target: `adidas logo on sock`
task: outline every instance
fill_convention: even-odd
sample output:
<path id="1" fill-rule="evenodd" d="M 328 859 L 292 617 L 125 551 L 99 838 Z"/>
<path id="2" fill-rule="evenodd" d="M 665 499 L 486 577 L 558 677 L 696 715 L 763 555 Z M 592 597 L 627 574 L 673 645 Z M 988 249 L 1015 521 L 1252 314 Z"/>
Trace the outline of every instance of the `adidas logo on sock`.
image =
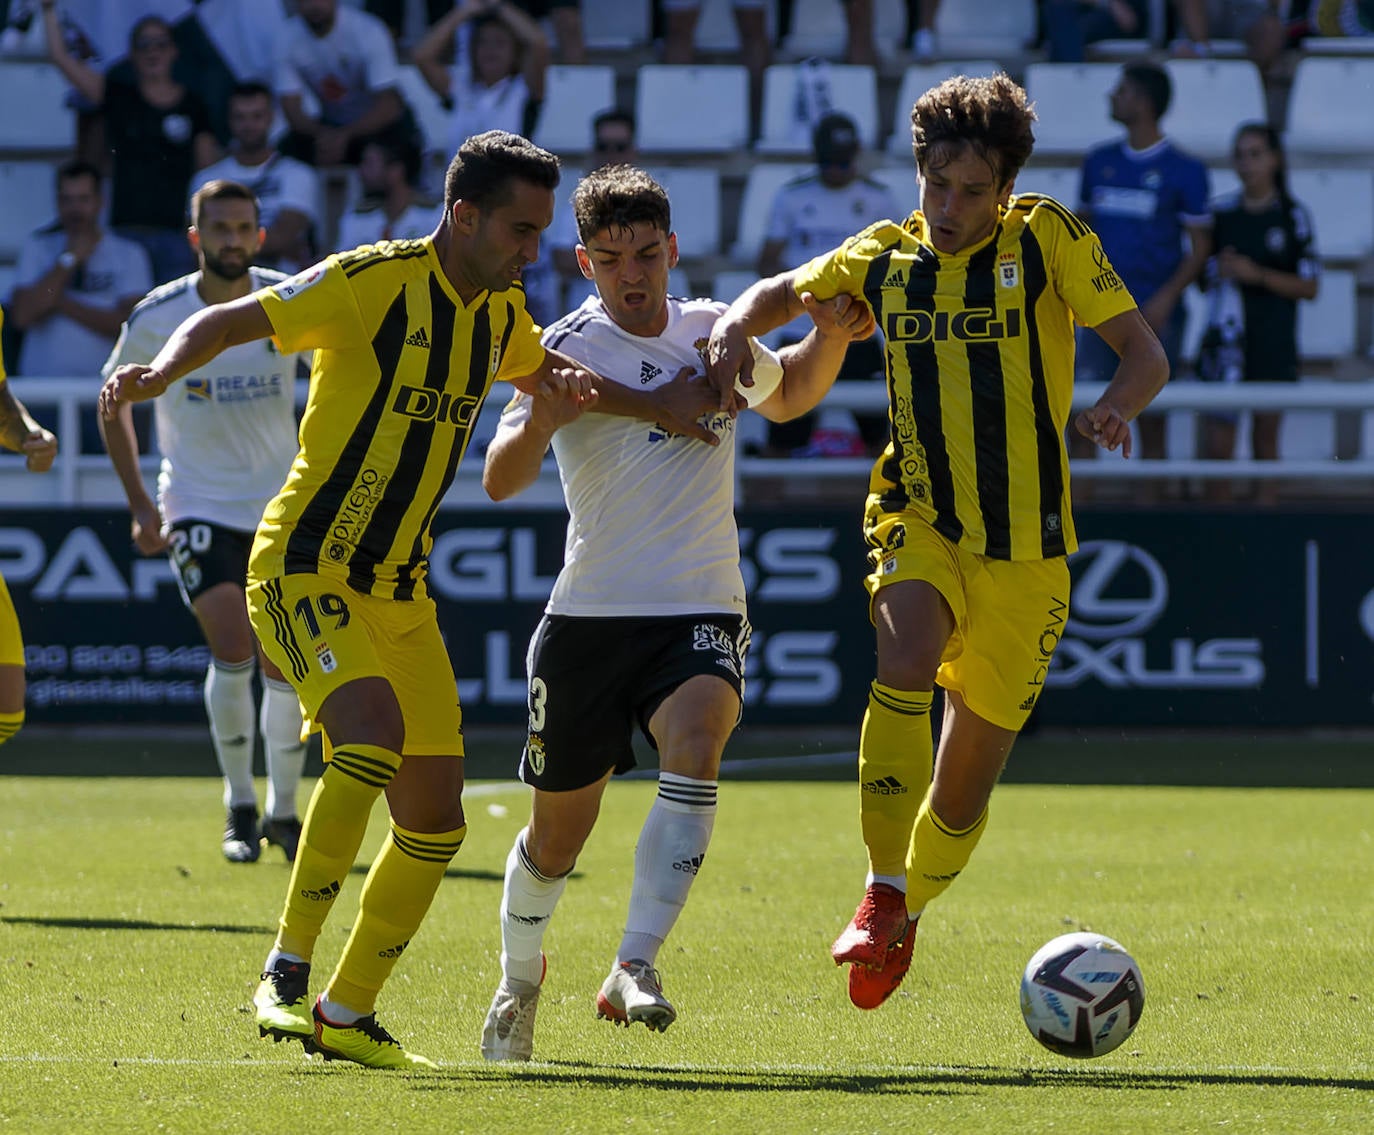
<path id="1" fill-rule="evenodd" d="M 427 335 L 425 328 L 422 326 L 404 340 L 405 345 L 410 345 L 425 349 L 430 349 L 430 341 Z"/>
<path id="2" fill-rule="evenodd" d="M 341 886 L 339 882 L 335 881 L 320 889 L 301 889 L 300 896 L 311 901 L 331 901 L 341 892 Z"/>
<path id="3" fill-rule="evenodd" d="M 892 775 L 862 783 L 862 791 L 876 795 L 896 795 L 908 793 L 908 788 Z"/>
<path id="4" fill-rule="evenodd" d="M 537 926 L 547 921 L 548 915 L 523 915 L 508 911 L 507 916 L 514 922 L 524 925 L 533 926 Z"/>
<path id="5" fill-rule="evenodd" d="M 693 875 L 697 874 L 704 861 L 704 855 L 697 855 L 689 858 L 677 861 L 673 865 L 673 870 L 689 873 Z"/>
<path id="6" fill-rule="evenodd" d="M 655 365 L 651 362 L 647 360 L 642 360 L 640 372 L 640 381 L 643 386 L 652 381 L 663 373 L 662 368 Z"/>
<path id="7" fill-rule="evenodd" d="M 905 288 L 907 284 L 905 270 L 901 268 L 897 268 L 884 280 L 883 287 L 898 288 Z"/>
<path id="8" fill-rule="evenodd" d="M 385 948 L 379 951 L 377 955 L 380 958 L 397 958 L 402 954 L 409 944 L 409 940 L 397 945 Z"/>

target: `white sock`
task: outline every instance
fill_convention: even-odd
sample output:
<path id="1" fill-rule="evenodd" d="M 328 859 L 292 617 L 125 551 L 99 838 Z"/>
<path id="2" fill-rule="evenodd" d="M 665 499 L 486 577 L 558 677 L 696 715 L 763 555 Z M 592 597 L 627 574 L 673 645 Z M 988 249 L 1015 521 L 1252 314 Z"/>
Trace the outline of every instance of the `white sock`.
<path id="1" fill-rule="evenodd" d="M 866 888 L 876 883 L 881 883 L 891 886 L 905 894 L 907 889 L 907 881 L 905 875 L 900 876 L 890 875 L 875 875 L 870 871 L 866 878 Z"/>
<path id="2" fill-rule="evenodd" d="M 275 819 L 289 819 L 297 816 L 297 794 L 306 756 L 306 745 L 301 741 L 302 715 L 296 693 L 287 683 L 264 676 L 262 700 L 259 717 L 259 725 L 264 741 L 268 782 L 264 816 Z"/>
<path id="3" fill-rule="evenodd" d="M 540 873 L 529 859 L 525 845 L 527 829 L 520 832 L 508 856 L 501 908 L 502 947 L 501 964 L 504 976 L 509 979 L 538 985 L 543 977 L 542 943 L 547 924 L 566 885 L 566 875 L 551 878 Z"/>
<path id="4" fill-rule="evenodd" d="M 256 794 L 252 769 L 255 739 L 252 682 L 254 663 L 252 659 L 234 664 L 213 657 L 204 683 L 204 700 L 210 724 L 213 745 L 224 780 L 224 801 L 226 808 L 251 805 L 256 807 Z"/>
<path id="5" fill-rule="evenodd" d="M 658 796 L 647 817 L 636 848 L 634 879 L 625 930 L 617 956 L 618 962 L 639 959 L 653 965 L 658 951 L 679 917 L 692 884 L 704 860 L 714 824 L 718 787 L 717 780 L 701 780 L 661 771 Z"/>
<path id="6" fill-rule="evenodd" d="M 319 1008 L 322 1015 L 332 1024 L 340 1026 L 349 1026 L 354 1024 L 366 1015 L 321 995 L 319 999 Z"/>
<path id="7" fill-rule="evenodd" d="M 284 952 L 274 946 L 264 965 L 264 971 L 272 971 L 280 960 L 293 964 L 308 963 L 308 959 L 302 958 L 296 955 Z"/>

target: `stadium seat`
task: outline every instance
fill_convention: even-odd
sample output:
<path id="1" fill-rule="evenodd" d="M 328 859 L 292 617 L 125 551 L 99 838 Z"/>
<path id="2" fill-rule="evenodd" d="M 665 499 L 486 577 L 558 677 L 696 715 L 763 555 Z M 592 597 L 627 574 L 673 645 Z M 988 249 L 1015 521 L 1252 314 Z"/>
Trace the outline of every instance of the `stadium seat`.
<path id="1" fill-rule="evenodd" d="M 757 154 L 811 155 L 811 126 L 804 113 L 799 113 L 798 99 L 801 68 L 810 64 L 776 64 L 766 69 L 764 77 L 761 136 L 755 147 Z M 865 65 L 823 64 L 831 109 L 848 114 L 855 121 L 865 148 L 874 148 L 879 144 L 877 75 L 874 69 Z"/>
<path id="2" fill-rule="evenodd" d="M 744 148 L 748 141 L 748 71 L 741 65 L 709 66 L 649 64 L 639 69 L 636 90 L 638 149 L 643 153 L 723 153 Z"/>
<path id="3" fill-rule="evenodd" d="M 0 116 L 0 150 L 68 151 L 73 147 L 75 138 L 75 114 L 65 103 L 69 88 L 65 79 L 55 66 L 46 62 L 6 60 L 0 62 L 0 91 L 4 92 L 5 111 Z"/>
<path id="4" fill-rule="evenodd" d="M 737 265 L 753 267 L 762 247 L 773 202 L 778 190 L 789 181 L 814 169 L 813 165 L 806 163 L 762 163 L 751 167 L 746 178 L 739 212 L 737 237 L 730 251 L 730 258 Z"/>
<path id="5" fill-rule="evenodd" d="M 794 57 L 842 58 L 847 44 L 848 32 L 843 0 L 793 0 L 793 10 L 789 31 L 781 43 L 782 53 Z M 906 43 L 907 34 L 905 5 L 903 0 L 874 0 L 874 40 L 880 54 L 889 55 L 901 49 Z"/>
<path id="6" fill-rule="evenodd" d="M 1173 84 L 1173 95 L 1170 108 L 1161 122 L 1162 130 L 1183 149 L 1203 159 L 1229 157 L 1236 129 L 1241 123 L 1267 120 L 1267 106 L 1259 69 L 1247 59 L 1171 59 L 1165 65 Z"/>
<path id="7" fill-rule="evenodd" d="M 668 193 L 672 209 L 673 227 L 677 234 L 679 254 L 686 258 L 713 256 L 719 253 L 721 240 L 720 185 L 719 172 L 714 167 L 656 167 L 649 171 Z"/>
<path id="8" fill-rule="evenodd" d="M 905 163 L 880 166 L 870 171 L 868 176 L 884 185 L 889 190 L 897 204 L 909 212 L 918 207 L 919 193 L 913 161 L 909 159 Z"/>
<path id="9" fill-rule="evenodd" d="M 737 53 L 741 47 L 735 18 L 733 0 L 702 0 L 694 40 L 697 51 L 709 53 Z M 770 42 L 776 41 L 778 14 L 778 0 L 765 0 L 765 18 Z"/>
<path id="10" fill-rule="evenodd" d="M 993 58 L 1016 57 L 1035 40 L 1037 33 L 1037 14 L 1035 0 L 960 0 L 956 3 L 942 3 L 938 8 L 935 21 L 935 33 L 939 52 L 943 57 Z"/>
<path id="11" fill-rule="evenodd" d="M 1297 169 L 1290 172 L 1289 185 L 1292 196 L 1307 207 L 1312 217 L 1317 251 L 1323 259 L 1360 259 L 1374 252 L 1374 170 L 1366 169 Z"/>
<path id="12" fill-rule="evenodd" d="M 50 162 L 37 160 L 0 161 L 0 202 L 5 203 L 0 210 L 0 260 L 16 260 L 24 242 L 34 231 L 56 219 L 54 169 Z"/>
<path id="13" fill-rule="evenodd" d="M 1371 94 L 1374 90 L 1374 58 L 1308 57 L 1300 60 L 1295 70 L 1288 106 L 1286 144 L 1290 154 L 1350 157 L 1367 166 L 1374 154 L 1374 114 L 1370 113 Z"/>
<path id="14" fill-rule="evenodd" d="M 895 102 L 893 128 L 887 143 L 887 151 L 891 156 L 909 158 L 911 154 L 910 111 L 916 100 L 927 90 L 954 75 L 984 76 L 993 74 L 1003 68 L 998 61 L 981 59 L 960 62 L 948 61 L 929 64 L 911 64 L 904 69 Z"/>
<path id="15" fill-rule="evenodd" d="M 581 5 L 584 41 L 587 48 L 596 51 L 621 51 L 645 46 L 650 42 L 652 23 L 651 0 L 594 0 Z"/>
<path id="16" fill-rule="evenodd" d="M 1298 302 L 1298 345 L 1303 358 L 1331 359 L 1353 354 L 1356 341 L 1356 278 L 1354 272 L 1334 269 L 1323 271 L 1317 299 Z"/>
<path id="17" fill-rule="evenodd" d="M 1109 96 L 1120 75 L 1120 66 L 1112 63 L 1030 63 L 1026 69 L 1025 87 L 1037 110 L 1038 120 L 1035 125 L 1035 152 L 1042 157 L 1053 155 L 1078 158 L 1091 147 L 1120 135 L 1123 128 L 1110 118 Z"/>
<path id="18" fill-rule="evenodd" d="M 1015 192 L 1037 192 L 1051 197 L 1072 209 L 1078 209 L 1081 174 L 1079 167 L 1049 166 L 1032 166 L 1022 170 L 1016 179 Z"/>
<path id="19" fill-rule="evenodd" d="M 712 298 L 730 304 L 759 278 L 755 271 L 747 269 L 728 269 L 716 273 L 712 282 Z"/>
<path id="20" fill-rule="evenodd" d="M 545 95 L 532 139 L 536 144 L 557 154 L 589 152 L 593 145 L 592 118 L 615 105 L 615 69 L 608 65 L 566 66 L 557 64 L 547 69 Z"/>
<path id="21" fill-rule="evenodd" d="M 1283 411 L 1280 421 L 1278 449 L 1281 458 L 1291 460 L 1330 460 L 1336 456 L 1337 437 L 1336 416 L 1332 411 L 1294 409 Z"/>

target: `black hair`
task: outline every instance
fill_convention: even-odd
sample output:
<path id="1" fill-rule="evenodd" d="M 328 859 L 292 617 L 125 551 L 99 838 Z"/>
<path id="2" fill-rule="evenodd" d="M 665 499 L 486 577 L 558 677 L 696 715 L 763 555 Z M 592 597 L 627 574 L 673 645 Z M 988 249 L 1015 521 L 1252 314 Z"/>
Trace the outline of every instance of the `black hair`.
<path id="1" fill-rule="evenodd" d="M 1173 90 L 1171 79 L 1165 69 L 1156 64 L 1142 61 L 1125 64 L 1122 69 L 1122 77 L 1134 84 L 1144 93 L 1151 103 L 1154 110 L 1156 120 L 1163 118 L 1171 102 Z"/>
<path id="2" fill-rule="evenodd" d="M 463 142 L 449 165 L 445 179 L 444 206 L 447 215 L 458 200 L 470 201 L 485 212 L 512 199 L 511 182 L 522 180 L 550 190 L 556 189 L 561 176 L 559 158 L 522 137 L 504 131 L 494 130 L 470 137 Z"/>

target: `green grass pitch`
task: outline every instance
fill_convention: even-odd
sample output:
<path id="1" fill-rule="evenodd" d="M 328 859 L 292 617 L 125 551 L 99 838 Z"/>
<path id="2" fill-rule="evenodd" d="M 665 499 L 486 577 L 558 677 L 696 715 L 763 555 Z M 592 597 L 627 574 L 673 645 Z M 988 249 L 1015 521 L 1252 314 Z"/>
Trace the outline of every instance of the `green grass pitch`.
<path id="1" fill-rule="evenodd" d="M 258 1040 L 249 1003 L 289 876 L 276 848 L 255 865 L 229 865 L 218 855 L 219 783 L 211 777 L 49 777 L 0 776 L 0 1128 L 16 1132 L 770 1132 L 1374 1132 L 1374 792 L 1367 790 L 1003 785 L 994 799 L 991 825 L 968 871 L 922 920 L 912 971 L 897 996 L 875 1013 L 852 1009 L 827 948 L 860 897 L 864 867 L 854 787 L 844 781 L 726 780 L 711 853 L 659 966 L 680 1018 L 663 1036 L 596 1021 L 593 1000 L 619 941 L 636 834 L 655 791 L 650 780 L 615 783 L 546 939 L 549 967 L 531 1066 L 485 1066 L 478 1053 L 479 1030 L 498 975 L 498 909 L 505 856 L 528 811 L 523 787 L 489 779 L 469 785 L 469 839 L 378 1007 L 382 1022 L 410 1047 L 440 1062 L 439 1071 L 394 1075 L 306 1060 L 299 1047 Z M 1123 1049 L 1092 1062 L 1069 1061 L 1041 1049 L 1021 1024 L 1016 990 L 1024 962 L 1046 939 L 1086 926 L 1121 940 L 1141 964 L 1148 995 L 1142 1023 Z M 345 940 L 366 864 L 383 834 L 380 808 L 352 879 L 321 940 L 316 990 Z"/>

